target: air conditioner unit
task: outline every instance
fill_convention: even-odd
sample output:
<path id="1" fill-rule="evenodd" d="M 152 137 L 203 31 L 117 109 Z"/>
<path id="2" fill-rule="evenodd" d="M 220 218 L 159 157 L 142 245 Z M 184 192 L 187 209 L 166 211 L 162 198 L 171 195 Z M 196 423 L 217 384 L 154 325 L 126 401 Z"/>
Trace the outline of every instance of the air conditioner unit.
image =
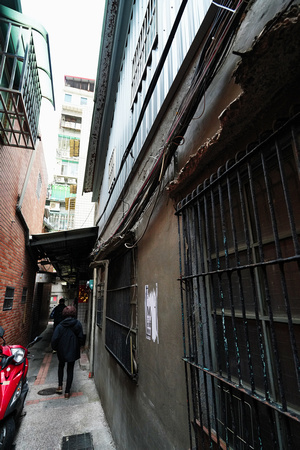
<path id="1" fill-rule="evenodd" d="M 50 211 L 60 211 L 60 203 L 58 202 L 50 202 Z"/>

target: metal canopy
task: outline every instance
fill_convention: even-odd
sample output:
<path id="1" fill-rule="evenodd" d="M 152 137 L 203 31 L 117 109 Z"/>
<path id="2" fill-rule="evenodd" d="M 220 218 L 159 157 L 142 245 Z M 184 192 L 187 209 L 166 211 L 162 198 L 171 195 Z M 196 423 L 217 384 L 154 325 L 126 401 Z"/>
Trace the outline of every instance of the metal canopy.
<path id="1" fill-rule="evenodd" d="M 90 254 L 97 239 L 98 227 L 89 227 L 89 228 L 69 230 L 65 231 L 46 233 L 31 235 L 29 245 L 32 253 L 38 262 L 43 261 L 47 261 L 53 265 L 58 275 L 61 279 L 73 284 L 80 280 L 89 278 L 89 272 Z"/>

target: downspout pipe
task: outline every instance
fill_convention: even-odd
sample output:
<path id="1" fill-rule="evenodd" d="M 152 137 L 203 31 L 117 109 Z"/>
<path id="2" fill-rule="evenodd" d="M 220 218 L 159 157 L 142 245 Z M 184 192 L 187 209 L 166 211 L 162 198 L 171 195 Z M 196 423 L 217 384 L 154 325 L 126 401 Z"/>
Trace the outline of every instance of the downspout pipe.
<path id="1" fill-rule="evenodd" d="M 96 312 L 97 290 L 97 268 L 94 268 L 93 273 L 93 287 L 92 302 L 92 306 L 91 327 L 91 337 L 90 352 L 89 359 L 90 363 L 89 370 L 89 378 L 92 378 L 94 375 L 94 356 L 95 328 Z"/>
<path id="2" fill-rule="evenodd" d="M 22 207 L 27 188 L 31 173 L 35 158 L 36 154 L 36 150 L 33 150 L 31 154 L 30 160 L 27 169 L 24 182 L 21 193 L 16 206 L 16 212 L 24 228 L 26 235 L 26 246 L 28 246 L 29 242 L 29 229 L 25 219 L 22 212 Z"/>
<path id="3" fill-rule="evenodd" d="M 96 307 L 98 286 L 100 279 L 98 283 L 98 275 L 97 273 L 99 268 L 103 268 L 105 275 L 104 283 L 105 289 L 104 288 L 103 311 L 103 318 L 105 315 L 106 295 L 107 275 L 107 271 L 109 260 L 101 260 L 103 261 L 92 262 L 91 265 L 94 269 L 93 274 L 93 293 L 92 300 L 91 333 L 91 340 L 89 358 L 90 363 L 90 367 L 89 378 L 93 378 L 94 374 L 95 346 L 95 334 L 96 326 L 95 328 L 96 318 Z"/>

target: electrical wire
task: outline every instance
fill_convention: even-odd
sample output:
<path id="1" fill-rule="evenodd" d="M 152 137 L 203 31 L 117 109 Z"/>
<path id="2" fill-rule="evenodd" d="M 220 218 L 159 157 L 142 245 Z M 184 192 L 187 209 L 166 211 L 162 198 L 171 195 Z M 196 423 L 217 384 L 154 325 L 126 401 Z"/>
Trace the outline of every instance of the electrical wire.
<path id="1" fill-rule="evenodd" d="M 142 239 L 148 226 L 159 196 L 161 189 L 161 183 L 163 175 L 184 135 L 187 128 L 202 98 L 204 97 L 204 109 L 199 118 L 203 115 L 205 108 L 205 93 L 224 60 L 226 54 L 232 43 L 233 38 L 236 32 L 236 28 L 244 8 L 240 7 L 247 2 L 243 0 L 238 0 L 235 2 L 230 1 L 226 4 L 230 4 L 236 8 L 233 12 L 225 5 L 218 4 L 219 8 L 211 25 L 207 38 L 205 42 L 188 92 L 178 110 L 172 124 L 161 152 L 147 177 L 117 228 L 110 238 L 102 245 L 106 245 L 114 237 L 118 235 L 124 236 L 136 222 L 144 210 L 157 186 L 159 187 L 152 211 L 148 219 L 143 233 L 133 246 Z M 122 162 L 118 175 L 123 167 Z M 129 147 L 125 158 L 127 158 L 129 151 Z M 129 244 L 126 244 L 127 248 L 131 248 Z"/>

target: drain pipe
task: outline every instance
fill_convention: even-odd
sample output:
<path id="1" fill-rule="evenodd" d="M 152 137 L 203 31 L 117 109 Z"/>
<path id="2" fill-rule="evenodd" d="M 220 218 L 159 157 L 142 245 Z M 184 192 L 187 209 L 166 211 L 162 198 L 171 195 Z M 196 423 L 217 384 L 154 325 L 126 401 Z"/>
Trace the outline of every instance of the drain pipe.
<path id="1" fill-rule="evenodd" d="M 20 212 L 21 212 L 21 210 L 24 198 L 27 188 L 31 173 L 35 158 L 36 154 L 36 150 L 33 150 L 31 156 L 26 173 L 26 174 L 24 182 L 22 189 L 17 205 L 17 211 Z"/>
<path id="2" fill-rule="evenodd" d="M 35 146 L 35 148 L 31 154 L 30 160 L 27 168 L 25 177 L 21 193 L 18 199 L 18 201 L 16 207 L 16 213 L 20 220 L 23 227 L 25 231 L 25 235 L 26 245 L 29 251 L 30 256 L 35 260 L 36 259 L 32 256 L 31 251 L 29 245 L 29 228 L 27 224 L 26 220 L 22 212 L 22 207 L 27 188 L 29 180 L 31 175 L 32 169 L 36 155 L 37 150 Z M 37 139 L 41 140 L 40 136 L 38 135 Z"/>
<path id="3" fill-rule="evenodd" d="M 92 307 L 91 340 L 89 360 L 90 360 L 90 367 L 89 378 L 92 378 L 94 376 L 95 342 L 95 334 L 96 326 L 95 328 L 96 318 L 96 305 L 98 293 L 101 287 L 102 282 L 104 285 L 103 294 L 103 319 L 105 316 L 104 312 L 106 308 L 105 309 L 106 301 L 106 295 L 107 275 L 108 269 L 107 271 L 109 260 L 103 260 L 101 261 L 96 261 L 91 264 L 92 267 L 94 267 L 93 276 L 93 286 Z M 104 270 L 104 280 L 102 281 L 102 273 Z M 100 268 L 101 274 L 98 278 L 98 272 Z"/>
<path id="4" fill-rule="evenodd" d="M 94 352 L 95 330 L 95 321 L 96 319 L 95 314 L 96 310 L 97 292 L 97 268 L 94 268 L 93 273 L 93 284 L 92 305 L 92 309 L 91 330 L 91 338 L 90 353 L 90 357 L 89 378 L 92 378 L 94 375 Z"/>

